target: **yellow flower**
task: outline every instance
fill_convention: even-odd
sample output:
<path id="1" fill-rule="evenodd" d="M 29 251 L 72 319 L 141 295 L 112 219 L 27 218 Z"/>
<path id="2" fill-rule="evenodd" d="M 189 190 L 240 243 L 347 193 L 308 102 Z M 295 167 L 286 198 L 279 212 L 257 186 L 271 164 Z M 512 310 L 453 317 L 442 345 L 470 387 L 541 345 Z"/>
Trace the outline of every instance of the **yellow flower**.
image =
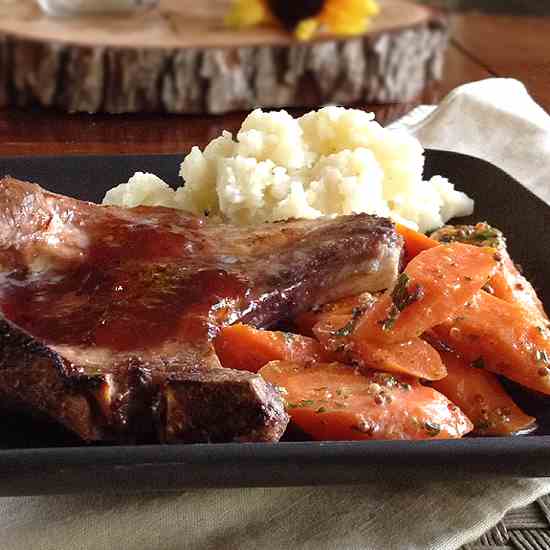
<path id="1" fill-rule="evenodd" d="M 268 20 L 269 14 L 267 7 L 262 0 L 236 0 L 231 9 L 224 19 L 227 26 L 240 28 L 243 27 L 258 25 Z"/>
<path id="2" fill-rule="evenodd" d="M 226 24 L 238 28 L 257 25 L 270 22 L 275 22 L 292 32 L 300 40 L 308 40 L 320 29 L 324 29 L 335 34 L 344 35 L 358 35 L 366 31 L 371 17 L 375 16 L 380 11 L 376 0 L 234 0 L 233 6 L 226 18 Z"/>

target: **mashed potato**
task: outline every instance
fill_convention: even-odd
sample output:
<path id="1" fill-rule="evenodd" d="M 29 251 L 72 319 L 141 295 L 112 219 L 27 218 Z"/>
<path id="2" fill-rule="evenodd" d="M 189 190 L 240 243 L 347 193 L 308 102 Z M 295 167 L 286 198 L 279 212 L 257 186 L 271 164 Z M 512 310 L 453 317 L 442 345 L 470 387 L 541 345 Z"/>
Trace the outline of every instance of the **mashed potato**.
<path id="1" fill-rule="evenodd" d="M 140 206 L 158 206 L 175 207 L 174 198 L 175 194 L 173 189 L 154 174 L 148 173 L 137 172 L 129 180 L 126 184 L 122 184 L 108 191 L 103 200 L 104 204 L 116 205 L 128 208 Z"/>
<path id="2" fill-rule="evenodd" d="M 326 215 L 338 215 L 364 212 L 390 217 L 426 232 L 441 226 L 451 217 L 469 215 L 473 210 L 473 201 L 442 176 L 436 176 L 428 181 L 423 180 L 424 151 L 417 139 L 402 131 L 385 129 L 374 121 L 374 115 L 360 110 L 337 107 L 326 107 L 296 119 L 284 111 L 264 112 L 259 109 L 252 112 L 244 122 L 235 139 L 226 131 L 202 151 L 196 146 L 185 158 L 179 171 L 185 183 L 174 191 L 154 175 L 138 173 L 125 184 L 118 186 L 107 193 L 103 203 L 130 207 L 140 204 L 174 207 L 201 215 L 208 214 L 218 216 L 234 224 L 245 225 L 295 218 L 315 218 Z"/>

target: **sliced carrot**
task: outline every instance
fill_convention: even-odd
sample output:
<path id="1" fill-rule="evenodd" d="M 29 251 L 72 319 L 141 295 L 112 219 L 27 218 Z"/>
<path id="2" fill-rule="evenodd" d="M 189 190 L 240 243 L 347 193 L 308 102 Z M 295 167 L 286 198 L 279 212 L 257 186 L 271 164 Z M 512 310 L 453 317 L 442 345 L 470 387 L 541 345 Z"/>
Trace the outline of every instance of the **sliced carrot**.
<path id="1" fill-rule="evenodd" d="M 409 340 L 419 336 L 427 329 L 443 322 L 484 286 L 496 270 L 498 265 L 494 249 L 478 247 L 457 243 L 441 245 L 422 252 L 409 263 L 393 291 L 384 293 L 372 308 L 368 309 L 355 328 L 352 338 L 357 341 L 364 339 L 381 342 L 397 342 Z"/>
<path id="2" fill-rule="evenodd" d="M 447 375 L 447 371 L 437 351 L 425 341 L 417 337 L 408 341 L 381 345 L 374 344 L 364 340 L 355 343 L 354 355 L 362 359 L 365 364 L 377 370 L 405 374 L 428 380 L 438 380 L 443 378 Z"/>
<path id="3" fill-rule="evenodd" d="M 417 439 L 439 439 L 460 438 L 472 429 L 472 424 L 459 409 L 434 389 L 423 386 L 413 379 L 369 371 L 362 374 L 359 369 L 336 363 L 318 363 L 302 364 L 286 362 L 273 362 L 262 368 L 259 373 L 268 381 L 285 389 L 288 412 L 296 425 L 317 440 Z"/>
<path id="4" fill-rule="evenodd" d="M 407 264 L 422 251 L 439 246 L 441 243 L 429 237 L 424 234 L 409 228 L 401 224 L 396 224 L 396 231 L 404 238 L 405 244 L 405 263 Z"/>
<path id="5" fill-rule="evenodd" d="M 536 426 L 534 418 L 527 415 L 517 406 L 506 392 L 496 375 L 483 369 L 473 367 L 471 363 L 452 353 L 441 352 L 441 356 L 448 370 L 448 374 L 444 379 L 431 383 L 432 387 L 444 395 L 462 410 L 474 424 L 474 431 L 477 435 L 500 436 L 507 436 L 533 430 Z"/>
<path id="6" fill-rule="evenodd" d="M 351 315 L 340 314 L 336 315 L 326 316 L 314 327 L 314 332 L 321 344 L 343 363 L 351 363 L 385 372 L 404 374 L 428 380 L 438 380 L 445 377 L 447 373 L 446 369 L 437 351 L 426 341 L 416 338 L 404 342 L 390 343 L 382 343 L 346 336 L 346 327 L 353 323 Z"/>
<path id="7" fill-rule="evenodd" d="M 530 282 L 522 275 L 511 259 L 506 249 L 500 251 L 502 258 L 501 267 L 490 281 L 488 285 L 493 295 L 507 302 L 519 305 L 527 314 L 540 319 L 549 320 L 543 306 Z"/>
<path id="8" fill-rule="evenodd" d="M 444 342 L 470 362 L 482 362 L 487 370 L 504 376 L 534 390 L 550 395 L 550 334 L 547 327 L 533 320 L 518 306 L 508 303 L 485 292 L 479 292 L 469 303 L 454 314 L 448 321 L 434 328 L 433 332 Z"/>
<path id="9" fill-rule="evenodd" d="M 333 302 L 328 303 L 300 315 L 294 319 L 294 325 L 301 334 L 308 336 L 314 336 L 313 327 L 317 324 L 325 319 L 329 319 L 335 315 L 342 315 L 351 316 L 354 312 L 357 314 L 364 311 L 374 304 L 376 300 L 372 293 L 366 292 L 355 296 L 352 296 Z"/>
<path id="10" fill-rule="evenodd" d="M 276 360 L 303 361 L 320 361 L 330 359 L 329 355 L 325 352 L 322 346 L 315 339 L 289 333 L 261 330 L 242 324 L 236 324 L 224 328 L 214 340 L 215 349 L 222 366 L 226 368 L 256 372 L 268 362 Z"/>
<path id="11" fill-rule="evenodd" d="M 523 276 L 511 258 L 507 250 L 504 237 L 497 231 L 500 244 L 498 250 L 502 257 L 499 268 L 491 279 L 488 285 L 493 295 L 508 302 L 517 304 L 530 314 L 548 319 L 543 305 L 530 282 Z M 400 224 L 396 225 L 397 230 L 405 239 L 405 263 L 407 264 L 422 251 L 439 246 L 442 242 L 418 232 Z M 481 226 L 487 228 L 487 224 L 477 224 Z M 484 242 L 479 241 L 478 246 Z M 470 241 L 473 245 L 475 240 Z"/>
<path id="12" fill-rule="evenodd" d="M 543 306 L 531 284 L 521 273 L 512 260 L 508 252 L 505 238 L 501 231 L 489 225 L 484 221 L 474 226 L 470 225 L 446 226 L 435 232 L 432 236 L 434 241 L 441 242 L 460 242 L 480 246 L 494 246 L 502 258 L 499 268 L 489 283 L 488 288 L 493 295 L 507 302 L 517 304 L 527 313 L 537 318 L 548 319 Z"/>

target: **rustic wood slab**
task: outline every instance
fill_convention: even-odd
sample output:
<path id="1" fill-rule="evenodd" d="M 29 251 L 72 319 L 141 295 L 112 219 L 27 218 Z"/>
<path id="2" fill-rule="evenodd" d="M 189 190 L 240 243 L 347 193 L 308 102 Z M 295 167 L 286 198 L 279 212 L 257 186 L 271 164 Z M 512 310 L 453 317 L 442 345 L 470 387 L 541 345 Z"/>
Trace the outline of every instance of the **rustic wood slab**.
<path id="1" fill-rule="evenodd" d="M 443 56 L 448 37 L 447 20 L 430 8 L 399 0 L 381 0 L 381 12 L 365 35 L 348 39 L 325 34 L 308 43 L 298 43 L 280 29 L 265 27 L 236 31 L 223 27 L 223 18 L 230 0 L 161 0 L 160 9 L 130 16 L 92 16 L 76 18 L 50 18 L 43 14 L 32 0 L 0 1 L 0 106 L 26 106 L 36 104 L 55 107 L 72 112 L 135 112 L 220 113 L 257 107 L 317 106 L 324 103 L 387 102 L 408 101 L 415 97 L 427 83 L 441 76 Z"/>

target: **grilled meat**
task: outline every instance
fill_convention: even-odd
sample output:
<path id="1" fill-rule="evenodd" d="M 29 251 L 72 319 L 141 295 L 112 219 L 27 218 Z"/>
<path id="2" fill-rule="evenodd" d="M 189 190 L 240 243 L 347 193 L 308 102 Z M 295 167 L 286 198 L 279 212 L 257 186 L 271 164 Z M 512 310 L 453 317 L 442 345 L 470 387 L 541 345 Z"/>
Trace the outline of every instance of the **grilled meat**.
<path id="1" fill-rule="evenodd" d="M 255 374 L 222 369 L 210 343 L 220 327 L 239 321 L 263 328 L 304 311 L 312 305 L 364 290 L 379 290 L 394 284 L 402 253 L 402 242 L 390 220 L 364 215 L 318 220 L 268 224 L 255 228 L 239 228 L 201 219 L 185 213 L 160 207 L 124 208 L 100 206 L 49 193 L 35 185 L 7 178 L 0 181 L 0 397 L 52 417 L 86 440 L 135 441 L 278 441 L 289 421 L 279 391 Z"/>

